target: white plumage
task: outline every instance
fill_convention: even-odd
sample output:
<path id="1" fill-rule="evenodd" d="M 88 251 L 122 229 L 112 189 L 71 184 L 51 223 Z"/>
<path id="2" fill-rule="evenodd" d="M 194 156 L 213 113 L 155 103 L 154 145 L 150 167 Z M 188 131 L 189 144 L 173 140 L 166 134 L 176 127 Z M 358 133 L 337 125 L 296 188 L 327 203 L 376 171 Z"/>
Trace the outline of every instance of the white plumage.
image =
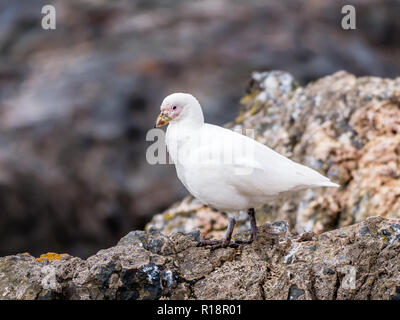
<path id="1" fill-rule="evenodd" d="M 314 170 L 293 161 L 283 156 L 266 146 L 248 137 L 225 128 L 205 123 L 201 107 L 197 100 L 191 94 L 176 93 L 166 97 L 162 103 L 158 126 L 169 123 L 166 136 L 166 144 L 172 159 L 176 167 L 178 177 L 191 194 L 204 204 L 222 211 L 230 213 L 259 207 L 283 193 L 306 188 L 323 187 L 337 187 L 339 186 Z"/>

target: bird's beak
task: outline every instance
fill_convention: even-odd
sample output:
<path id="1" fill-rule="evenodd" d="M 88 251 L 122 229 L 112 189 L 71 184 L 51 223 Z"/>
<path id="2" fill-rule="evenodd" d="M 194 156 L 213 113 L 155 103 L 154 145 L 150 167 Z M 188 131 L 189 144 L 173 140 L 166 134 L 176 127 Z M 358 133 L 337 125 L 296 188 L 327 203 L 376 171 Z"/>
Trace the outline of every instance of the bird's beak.
<path id="1" fill-rule="evenodd" d="M 155 127 L 161 127 L 167 124 L 168 124 L 171 119 L 170 117 L 162 112 L 161 112 L 158 117 L 157 120 Z"/>

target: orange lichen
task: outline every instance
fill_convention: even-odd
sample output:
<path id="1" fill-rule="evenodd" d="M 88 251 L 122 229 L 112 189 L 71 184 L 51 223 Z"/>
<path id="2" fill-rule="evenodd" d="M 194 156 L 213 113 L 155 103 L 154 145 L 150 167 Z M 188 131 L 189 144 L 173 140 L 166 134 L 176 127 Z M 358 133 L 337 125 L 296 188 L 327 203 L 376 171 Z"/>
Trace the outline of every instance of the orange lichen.
<path id="1" fill-rule="evenodd" d="M 68 254 L 59 254 L 51 252 L 47 252 L 49 253 L 43 254 L 38 258 L 35 259 L 39 262 L 40 262 L 44 260 L 45 259 L 49 261 L 55 260 L 59 260 L 63 258 L 62 257 L 68 256 Z"/>

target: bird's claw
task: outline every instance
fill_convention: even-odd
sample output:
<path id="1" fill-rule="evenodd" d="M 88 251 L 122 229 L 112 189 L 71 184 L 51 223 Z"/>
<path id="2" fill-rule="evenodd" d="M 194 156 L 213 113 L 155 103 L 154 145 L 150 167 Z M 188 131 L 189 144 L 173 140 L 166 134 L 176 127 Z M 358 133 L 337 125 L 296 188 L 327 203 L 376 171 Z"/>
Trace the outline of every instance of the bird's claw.
<path id="1" fill-rule="evenodd" d="M 255 241 L 252 239 L 248 240 L 235 240 L 235 242 L 234 243 L 238 245 L 242 245 L 251 244 Z"/>
<path id="2" fill-rule="evenodd" d="M 201 247 L 206 246 L 212 245 L 211 246 L 219 244 L 222 240 L 212 240 L 208 239 L 206 240 L 201 240 L 197 245 L 197 247 Z"/>
<path id="3" fill-rule="evenodd" d="M 197 247 L 210 246 L 210 250 L 213 251 L 220 248 L 228 248 L 226 247 L 237 248 L 238 246 L 238 244 L 234 243 L 229 240 L 223 239 L 219 240 L 204 240 L 200 241 L 197 245 Z"/>
<path id="4" fill-rule="evenodd" d="M 233 248 L 237 248 L 238 246 L 239 245 L 233 242 L 227 241 L 226 242 L 222 241 L 218 244 L 214 244 L 216 245 L 211 246 L 210 250 L 213 251 L 220 248 L 226 248 L 228 247 Z"/>

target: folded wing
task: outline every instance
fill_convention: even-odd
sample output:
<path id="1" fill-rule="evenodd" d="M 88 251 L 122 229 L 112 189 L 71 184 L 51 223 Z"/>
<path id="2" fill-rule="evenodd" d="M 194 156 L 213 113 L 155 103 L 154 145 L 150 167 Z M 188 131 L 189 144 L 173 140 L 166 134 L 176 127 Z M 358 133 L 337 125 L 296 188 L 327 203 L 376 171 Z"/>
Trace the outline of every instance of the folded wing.
<path id="1" fill-rule="evenodd" d="M 312 169 L 297 163 L 283 156 L 266 146 L 248 137 L 224 128 L 212 125 L 206 125 L 208 138 L 203 140 L 195 152 L 201 152 L 210 154 L 214 154 L 213 163 L 213 167 L 220 166 L 221 179 L 233 186 L 242 194 L 247 194 L 253 196 L 272 196 L 283 192 L 311 187 L 329 186 L 336 187 L 339 185 L 333 183 L 327 178 Z M 222 158 L 221 155 L 221 150 L 224 150 Z"/>

